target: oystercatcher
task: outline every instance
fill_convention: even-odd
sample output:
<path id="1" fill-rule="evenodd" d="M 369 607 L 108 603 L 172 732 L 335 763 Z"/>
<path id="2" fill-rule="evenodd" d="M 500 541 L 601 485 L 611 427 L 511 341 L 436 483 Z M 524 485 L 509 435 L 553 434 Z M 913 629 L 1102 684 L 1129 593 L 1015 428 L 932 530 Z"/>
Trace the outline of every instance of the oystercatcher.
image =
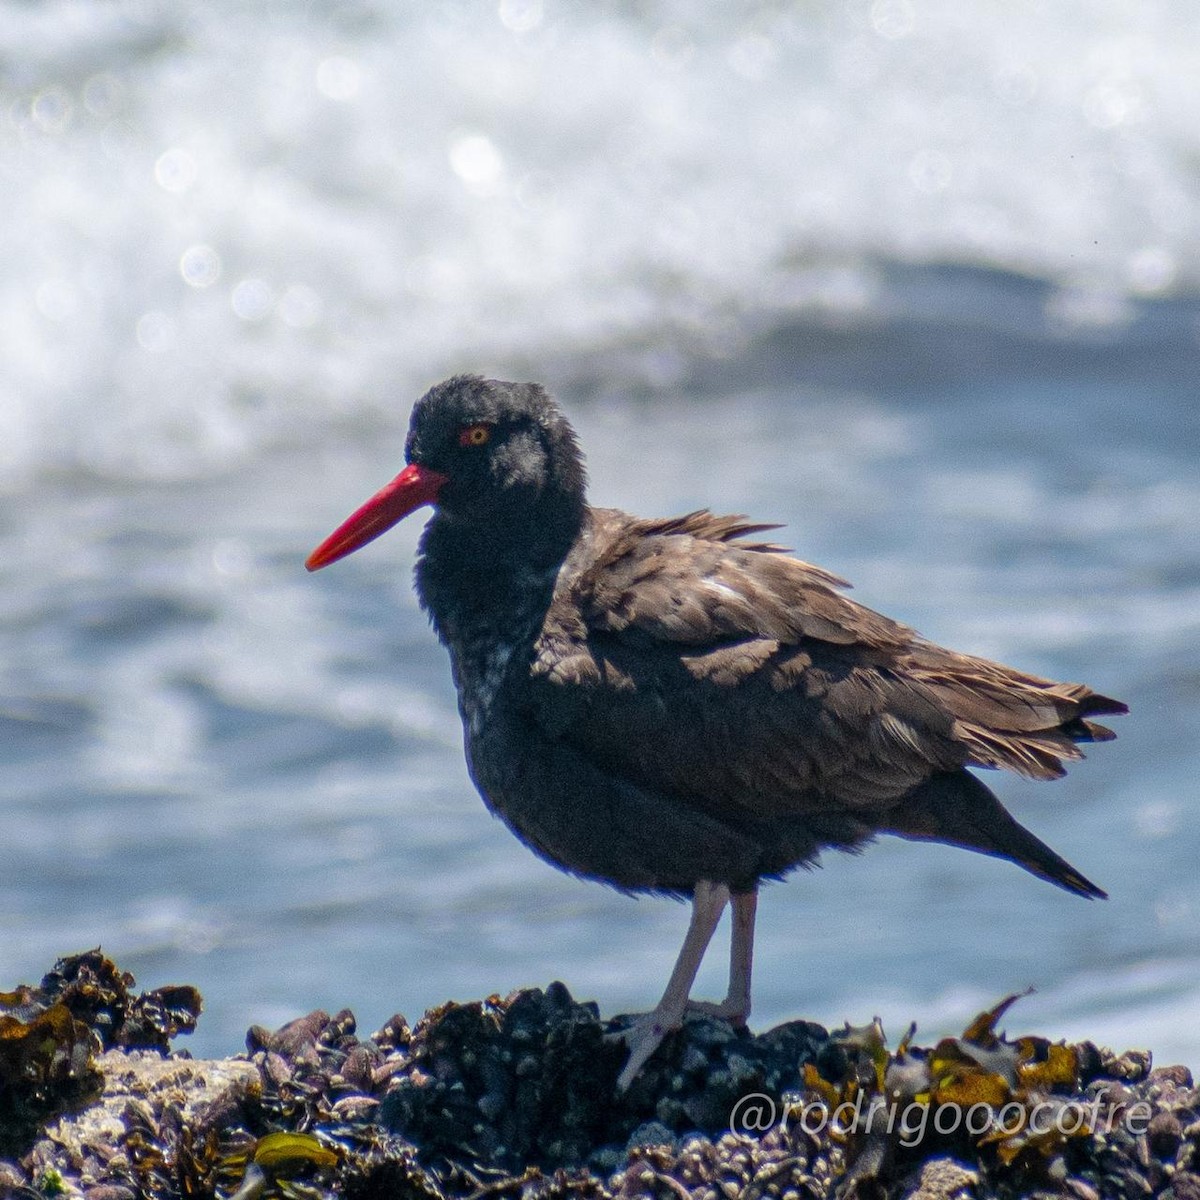
<path id="1" fill-rule="evenodd" d="M 666 519 L 644 519 L 586 503 L 583 459 L 567 418 L 542 386 L 459 375 L 432 388 L 413 408 L 404 470 L 316 548 L 305 565 L 315 571 L 356 550 L 423 505 L 434 505 L 416 562 L 416 591 L 449 655 L 464 727 L 467 767 L 486 804 L 531 849 L 565 871 L 621 889 L 691 898 L 691 924 L 663 997 L 629 1032 L 630 1055 L 619 1081 L 623 1088 L 691 1007 L 744 1023 L 748 1015 L 757 885 L 815 860 L 821 848 L 856 849 L 879 833 L 943 842 L 1013 861 L 1033 874 L 1084 897 L 1105 894 L 1014 819 L 969 768 L 1004 768 L 1035 779 L 1055 779 L 1084 744 L 1114 736 L 1091 717 L 1127 712 L 1126 706 L 1077 683 L 1059 683 L 944 648 L 839 593 L 846 581 L 754 537 L 775 528 L 704 510 Z M 727 904 L 734 912 L 728 995 L 719 1005 L 691 1002 L 689 993 L 706 947 Z"/>

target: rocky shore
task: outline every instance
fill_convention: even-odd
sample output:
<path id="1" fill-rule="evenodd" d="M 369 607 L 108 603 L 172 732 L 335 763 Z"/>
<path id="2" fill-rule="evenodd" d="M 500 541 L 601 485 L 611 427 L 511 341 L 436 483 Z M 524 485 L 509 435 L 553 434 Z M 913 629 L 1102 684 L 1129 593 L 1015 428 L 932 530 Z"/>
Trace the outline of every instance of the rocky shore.
<path id="1" fill-rule="evenodd" d="M 134 994 L 133 980 L 96 951 L 61 960 L 39 985 L 0 994 L 0 1200 L 64 1195 L 93 1200 L 351 1197 L 660 1197 L 678 1200 L 833 1197 L 1149 1197 L 1200 1200 L 1200 1093 L 1184 1066 L 1152 1067 L 1151 1055 L 1002 1034 L 1014 996 L 976 1018 L 961 1036 L 920 1048 L 911 1030 L 891 1049 L 878 1025 L 832 1032 L 799 1020 L 757 1035 L 700 1017 L 671 1038 L 623 1095 L 614 1085 L 626 1053 L 617 1035 L 629 1018 L 601 1021 L 594 1005 L 576 1002 L 562 984 L 433 1009 L 412 1027 L 399 1015 L 371 1036 L 360 1035 L 351 1012 L 310 1014 L 277 1030 L 250 1028 L 244 1053 L 222 1061 L 195 1061 L 171 1043 L 196 1025 L 201 997 L 187 986 Z"/>

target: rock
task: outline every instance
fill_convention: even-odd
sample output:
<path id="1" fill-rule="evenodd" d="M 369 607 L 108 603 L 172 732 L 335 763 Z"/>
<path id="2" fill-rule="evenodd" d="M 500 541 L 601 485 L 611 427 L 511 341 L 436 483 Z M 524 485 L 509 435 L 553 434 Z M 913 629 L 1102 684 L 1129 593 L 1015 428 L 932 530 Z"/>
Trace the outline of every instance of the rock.
<path id="1" fill-rule="evenodd" d="M 85 1188 L 83 1195 L 85 1200 L 137 1200 L 136 1194 L 131 1188 L 121 1185 L 109 1184 Z"/>
<path id="2" fill-rule="evenodd" d="M 45 1138 L 61 1149 L 71 1163 L 81 1163 L 87 1156 L 117 1145 L 127 1130 L 126 1110 L 131 1106 L 148 1106 L 150 1111 L 170 1104 L 184 1124 L 200 1120 L 201 1113 L 210 1112 L 223 1100 L 239 1096 L 258 1085 L 259 1073 L 251 1063 L 235 1060 L 194 1060 L 190 1058 L 164 1058 L 151 1051 L 129 1051 L 111 1050 L 94 1060 L 104 1079 L 103 1092 L 94 1104 L 77 1114 L 59 1119 L 45 1129 Z"/>
<path id="3" fill-rule="evenodd" d="M 28 1184 L 26 1177 L 14 1164 L 0 1161 L 0 1197 L 5 1200 L 20 1193 Z"/>
<path id="4" fill-rule="evenodd" d="M 1182 1140 L 1182 1126 L 1177 1116 L 1171 1112 L 1159 1112 L 1152 1117 L 1147 1128 L 1147 1135 L 1150 1151 L 1159 1158 L 1169 1162 L 1173 1161 Z"/>
<path id="5" fill-rule="evenodd" d="M 831 1036 L 818 1026 L 796 1021 L 759 1035 L 701 1016 L 667 1039 L 626 1094 L 614 1088 L 626 1052 L 611 1036 L 629 1020 L 600 1021 L 595 1005 L 577 1002 L 562 984 L 433 1009 L 413 1029 L 398 1015 L 373 1036 L 359 1039 L 353 1014 L 313 1012 L 276 1030 L 251 1029 L 245 1056 L 213 1063 L 154 1051 L 98 1047 L 117 1030 L 128 1029 L 130 978 L 86 955 L 87 962 L 59 971 L 50 988 L 6 993 L 8 1048 L 37 1044 L 32 1031 L 58 1032 L 96 1082 L 97 1099 L 70 1114 L 52 1108 L 18 1136 L 0 1120 L 0 1138 L 19 1148 L 0 1168 L 0 1200 L 69 1194 L 85 1200 L 178 1200 L 178 1196 L 344 1197 L 357 1200 L 396 1195 L 448 1200 L 487 1195 L 534 1200 L 684 1200 L 849 1200 L 961 1200 L 1028 1195 L 1088 1200 L 1161 1194 L 1168 1200 L 1200 1200 L 1200 1093 L 1185 1067 L 1151 1068 L 1150 1054 L 1065 1046 L 1034 1037 L 1010 1041 L 994 1027 L 1014 997 L 976 1019 L 963 1035 L 923 1048 L 910 1036 L 893 1052 L 877 1023 Z M 929 1119 L 919 1138 L 897 1141 L 886 1110 L 830 1134 L 827 1111 L 837 1103 L 894 1086 Z M 996 1118 L 1002 1102 L 1066 1118 L 1084 1108 L 1096 1115 L 1063 1132 L 1016 1123 L 1010 1135 L 985 1136 L 947 1118 L 973 1104 Z M 62 999 L 74 987 L 75 1010 Z"/>
<path id="6" fill-rule="evenodd" d="M 1200 1176 L 1189 1172 L 1180 1172 L 1175 1175 L 1170 1186 L 1163 1194 L 1165 1200 L 1200 1200 Z"/>
<path id="7" fill-rule="evenodd" d="M 1145 1079 L 1150 1073 L 1152 1062 L 1152 1056 L 1149 1050 L 1130 1050 L 1119 1056 L 1109 1051 L 1101 1050 L 1101 1056 L 1104 1070 L 1110 1077 L 1130 1082 L 1138 1082 Z"/>
<path id="8" fill-rule="evenodd" d="M 934 1158 L 922 1166 L 912 1187 L 902 1193 L 904 1200 L 963 1200 L 967 1197 L 973 1197 L 979 1181 L 979 1173 L 950 1158 Z"/>
<path id="9" fill-rule="evenodd" d="M 1170 1082 L 1182 1088 L 1191 1089 L 1194 1085 L 1192 1073 L 1186 1066 L 1178 1064 L 1156 1068 L 1151 1072 L 1150 1078 L 1151 1082 Z"/>
<path id="10" fill-rule="evenodd" d="M 22 985 L 7 993 L 0 992 L 0 1153 L 21 1153 L 44 1124 L 58 1114 L 73 1111 L 89 1103 L 99 1092 L 102 1080 L 92 1061 L 101 1049 L 149 1047 L 165 1052 L 173 1036 L 193 1030 L 202 1006 L 199 993 L 188 985 L 170 986 L 136 996 L 131 990 L 135 980 L 97 950 L 59 959 L 37 987 Z"/>

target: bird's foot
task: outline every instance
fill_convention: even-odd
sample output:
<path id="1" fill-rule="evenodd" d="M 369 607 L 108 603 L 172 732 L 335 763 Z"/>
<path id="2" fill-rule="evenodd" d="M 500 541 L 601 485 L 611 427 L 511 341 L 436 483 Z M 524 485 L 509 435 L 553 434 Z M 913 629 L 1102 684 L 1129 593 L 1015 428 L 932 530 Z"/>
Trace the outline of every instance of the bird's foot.
<path id="1" fill-rule="evenodd" d="M 617 1081 L 617 1090 L 623 1092 L 627 1090 L 641 1069 L 658 1048 L 669 1033 L 679 1028 L 683 1023 L 684 1009 L 668 1009 L 661 1006 L 652 1012 L 642 1015 L 628 1028 L 618 1034 L 610 1035 L 613 1040 L 623 1040 L 629 1049 L 629 1057 Z"/>
<path id="2" fill-rule="evenodd" d="M 747 999 L 730 997 L 726 997 L 722 1002 L 714 1002 L 689 1000 L 687 1004 L 687 1013 L 694 1013 L 728 1021 L 735 1026 L 746 1026 L 750 1012 L 750 1004 Z"/>

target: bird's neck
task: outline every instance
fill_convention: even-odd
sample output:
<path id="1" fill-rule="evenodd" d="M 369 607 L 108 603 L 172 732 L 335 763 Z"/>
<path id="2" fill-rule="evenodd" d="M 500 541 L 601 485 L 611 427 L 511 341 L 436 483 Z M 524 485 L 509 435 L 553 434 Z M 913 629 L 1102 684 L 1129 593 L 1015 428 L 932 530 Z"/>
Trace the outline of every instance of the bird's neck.
<path id="1" fill-rule="evenodd" d="M 553 595 L 556 577 L 583 524 L 586 509 L 582 502 L 572 503 L 565 501 L 554 506 L 544 504 L 528 512 L 492 512 L 487 519 L 473 519 L 437 511 L 423 534 L 416 573 L 418 595 L 441 640 L 448 646 L 457 667 L 497 644 L 513 645 L 533 637 Z"/>

